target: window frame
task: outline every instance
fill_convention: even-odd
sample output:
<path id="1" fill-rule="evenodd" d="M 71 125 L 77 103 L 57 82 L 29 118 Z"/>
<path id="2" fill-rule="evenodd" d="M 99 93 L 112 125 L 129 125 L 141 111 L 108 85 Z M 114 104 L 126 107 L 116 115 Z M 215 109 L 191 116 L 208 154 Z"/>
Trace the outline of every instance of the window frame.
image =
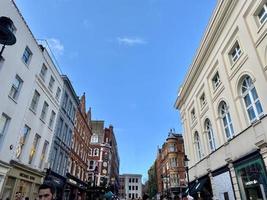
<path id="1" fill-rule="evenodd" d="M 36 89 L 34 92 L 30 106 L 30 109 L 35 113 L 37 110 L 38 105 L 40 98 L 40 94 Z"/>
<path id="2" fill-rule="evenodd" d="M 260 25 L 261 27 L 267 20 L 267 2 L 265 2 L 265 3 L 261 5 L 261 7 L 258 11 L 256 15 L 257 15 L 257 18 L 258 22 Z M 263 10 L 262 16 L 258 16 L 260 15 Z M 263 18 L 263 22 L 262 20 Z"/>
<path id="3" fill-rule="evenodd" d="M 241 56 L 243 52 L 240 45 L 239 41 L 236 40 L 233 45 L 230 51 L 229 52 L 230 59 L 232 64 L 236 63 L 239 59 Z"/>
<path id="4" fill-rule="evenodd" d="M 33 55 L 33 54 L 29 47 L 27 46 L 26 46 L 23 53 L 22 58 L 23 63 L 27 66 L 29 66 L 31 59 Z"/>
<path id="5" fill-rule="evenodd" d="M 15 79 L 12 84 L 9 94 L 9 97 L 14 100 L 17 101 L 23 84 L 23 82 L 22 78 L 18 75 L 16 73 Z M 18 83 L 18 85 L 15 84 Z"/>
<path id="6" fill-rule="evenodd" d="M 221 83 L 221 79 L 218 71 L 215 71 L 217 72 L 213 75 L 212 80 L 212 84 L 214 92 L 218 87 L 219 87 Z"/>
<path id="7" fill-rule="evenodd" d="M 1 128 L 0 131 L 0 138 L 5 135 L 8 129 L 9 123 L 10 125 L 11 118 L 12 117 L 10 117 L 5 113 L 3 112 L 0 118 L 0 125 L 2 125 L 2 127 L 0 127 Z M 4 121 L 5 120 L 3 123 L 3 117 L 4 119 L 5 117 Z"/>

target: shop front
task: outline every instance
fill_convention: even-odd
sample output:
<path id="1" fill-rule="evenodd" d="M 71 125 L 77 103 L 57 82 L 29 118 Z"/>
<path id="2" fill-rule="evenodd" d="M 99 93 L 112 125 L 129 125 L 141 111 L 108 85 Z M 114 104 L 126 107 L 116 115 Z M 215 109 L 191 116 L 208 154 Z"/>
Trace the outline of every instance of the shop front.
<path id="1" fill-rule="evenodd" d="M 87 184 L 84 182 L 75 177 L 68 173 L 67 172 L 67 177 L 65 189 L 65 196 L 64 194 L 66 200 L 79 200 L 77 199 L 85 200 L 86 198 L 86 194 Z"/>
<path id="2" fill-rule="evenodd" d="M 261 155 L 257 152 L 239 160 L 234 163 L 235 170 L 237 178 L 238 185 L 240 190 L 242 200 L 256 200 L 260 199 L 265 200 L 267 199 L 267 181 L 266 168 L 262 159 Z"/>
<path id="3" fill-rule="evenodd" d="M 65 188 L 66 178 L 54 172 L 49 169 L 47 171 L 47 176 L 46 174 L 45 181 L 47 181 L 52 182 L 56 189 L 56 200 L 62 200 L 62 199 L 64 200 L 68 198 L 63 195 L 67 195 L 67 192 L 65 192 Z"/>
<path id="4" fill-rule="evenodd" d="M 1 197 L 3 199 L 14 199 L 17 197 L 25 198 L 27 197 L 31 199 L 37 199 L 39 186 L 42 182 L 44 175 L 44 174 L 36 170 L 30 168 L 14 161 L 11 161 L 11 166 L 12 168 L 8 171 L 3 188 L 3 191 Z"/>
<path id="5" fill-rule="evenodd" d="M 9 164 L 2 161 L 0 161 L 0 192 L 3 191 L 4 182 L 7 174 L 10 169 L 10 165 Z M 0 194 L 0 198 L 2 196 L 1 192 Z"/>
<path id="6" fill-rule="evenodd" d="M 189 192 L 190 196 L 194 197 L 194 199 L 199 199 L 212 200 L 212 196 L 213 196 L 212 192 L 211 183 L 209 178 L 207 174 L 206 176 L 200 178 L 191 183 L 190 184 L 190 190 Z M 187 191 L 188 193 L 188 190 Z"/>

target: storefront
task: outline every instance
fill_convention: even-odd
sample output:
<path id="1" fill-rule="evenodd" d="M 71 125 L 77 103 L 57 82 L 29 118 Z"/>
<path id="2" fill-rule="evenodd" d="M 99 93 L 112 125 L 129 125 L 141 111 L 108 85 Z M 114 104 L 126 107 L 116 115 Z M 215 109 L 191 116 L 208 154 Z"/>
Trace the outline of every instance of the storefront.
<path id="1" fill-rule="evenodd" d="M 7 174 L 10 169 L 10 168 L 9 164 L 2 161 L 0 161 L 0 192 L 3 191 L 4 182 Z M 0 200 L 2 196 L 2 193 L 0 193 Z"/>
<path id="2" fill-rule="evenodd" d="M 67 195 L 65 191 L 65 188 L 66 178 L 54 172 L 49 169 L 48 171 L 47 169 L 47 174 L 45 178 L 45 182 L 46 181 L 52 182 L 56 189 L 56 200 L 60 200 L 64 199 L 63 200 L 67 199 L 67 197 L 63 195 Z"/>
<path id="3" fill-rule="evenodd" d="M 213 172 L 212 171 L 212 176 L 213 180 L 212 185 L 213 197 L 220 200 L 230 200 L 235 199 L 232 181 L 231 178 L 228 166 L 227 165 Z"/>
<path id="4" fill-rule="evenodd" d="M 190 184 L 190 192 L 189 192 L 192 197 L 194 197 L 194 199 L 199 199 L 199 198 L 207 200 L 211 200 L 213 195 L 212 192 L 211 183 L 209 178 L 207 174 L 206 176 L 200 178 L 191 183 Z"/>
<path id="5" fill-rule="evenodd" d="M 44 174 L 38 171 L 18 163 L 15 161 L 11 161 L 11 166 L 12 168 L 8 171 L 3 188 L 2 196 L 1 194 L 2 199 L 15 199 L 16 196 L 19 196 L 23 198 L 28 197 L 31 199 L 37 199 L 38 191 L 39 187 L 42 182 L 44 175 Z"/>
<path id="6" fill-rule="evenodd" d="M 235 162 L 234 165 L 237 178 L 238 185 L 240 190 L 242 200 L 250 199 L 252 200 L 256 200 L 260 199 L 265 200 L 267 199 L 267 180 L 266 169 L 261 156 L 258 152 L 256 152 L 243 158 Z"/>
<path id="7" fill-rule="evenodd" d="M 84 182 L 75 177 L 68 173 L 67 174 L 67 178 L 66 182 L 65 191 L 66 200 L 79 200 L 77 199 L 81 198 L 81 200 L 85 200 L 86 198 L 86 194 L 87 184 Z"/>

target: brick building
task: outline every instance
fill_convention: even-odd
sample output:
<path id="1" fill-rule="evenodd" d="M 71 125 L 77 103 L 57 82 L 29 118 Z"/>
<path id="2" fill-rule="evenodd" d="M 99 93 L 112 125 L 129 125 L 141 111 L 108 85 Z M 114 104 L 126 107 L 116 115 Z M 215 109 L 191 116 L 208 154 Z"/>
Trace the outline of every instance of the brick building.
<path id="1" fill-rule="evenodd" d="M 184 156 L 183 138 L 181 134 L 176 134 L 171 130 L 168 137 L 162 147 L 158 149 L 158 153 L 156 161 L 156 168 L 157 184 L 158 196 L 177 196 L 184 191 L 186 187 L 185 180 Z"/>
<path id="2" fill-rule="evenodd" d="M 91 126 L 91 111 L 86 112 L 85 95 L 84 93 L 80 100 L 80 103 L 77 110 L 76 115 L 74 130 L 73 138 L 70 156 L 70 160 L 69 173 L 67 173 L 67 177 L 68 177 L 67 181 L 70 192 L 70 198 L 78 195 L 85 199 L 85 193 L 87 186 L 88 175 L 87 172 L 89 160 L 89 149 L 90 141 L 92 133 Z"/>

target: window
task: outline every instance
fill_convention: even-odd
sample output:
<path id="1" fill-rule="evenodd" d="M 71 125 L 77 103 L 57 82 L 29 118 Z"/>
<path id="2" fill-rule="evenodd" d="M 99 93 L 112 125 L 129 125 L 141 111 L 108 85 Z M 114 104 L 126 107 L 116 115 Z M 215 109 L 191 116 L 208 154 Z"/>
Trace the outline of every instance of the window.
<path id="1" fill-rule="evenodd" d="M 200 102 L 201 108 L 205 106 L 206 104 L 206 100 L 205 93 L 203 93 L 200 98 Z"/>
<path id="2" fill-rule="evenodd" d="M 11 87 L 11 89 L 9 95 L 12 99 L 17 100 L 22 86 L 23 82 L 21 78 L 17 75 L 16 74 L 15 79 Z"/>
<path id="3" fill-rule="evenodd" d="M 95 149 L 94 150 L 94 156 L 98 156 L 99 154 L 99 149 L 97 148 Z"/>
<path id="4" fill-rule="evenodd" d="M 98 143 L 98 135 L 94 133 L 91 137 L 91 143 Z"/>
<path id="5" fill-rule="evenodd" d="M 71 101 L 72 100 L 69 100 L 67 112 L 69 116 L 70 117 L 71 117 L 71 113 L 73 105 Z"/>
<path id="6" fill-rule="evenodd" d="M 214 91 L 216 89 L 217 89 L 221 82 L 220 77 L 218 72 L 216 72 L 212 79 L 212 83 Z"/>
<path id="7" fill-rule="evenodd" d="M 177 158 L 176 157 L 172 157 L 171 159 L 170 157 L 170 164 L 171 168 L 173 168 L 177 167 Z"/>
<path id="8" fill-rule="evenodd" d="M 16 150 L 16 157 L 19 158 L 22 152 L 24 146 L 26 142 L 26 140 L 29 134 L 31 129 L 30 128 L 29 126 L 25 125 L 22 131 L 22 134 L 21 134 L 18 146 Z"/>
<path id="9" fill-rule="evenodd" d="M 131 186 L 129 186 L 129 190 L 131 190 Z"/>
<path id="10" fill-rule="evenodd" d="M 43 162 L 45 158 L 46 153 L 49 143 L 48 141 L 45 141 L 43 147 L 40 160 L 39 168 L 42 168 Z"/>
<path id="11" fill-rule="evenodd" d="M 63 125 L 63 119 L 60 117 L 57 127 L 57 129 L 56 133 L 58 137 L 61 137 L 61 133 Z"/>
<path id="12" fill-rule="evenodd" d="M 197 158 L 199 161 L 202 157 L 202 153 L 200 140 L 198 132 L 195 132 L 194 137 L 194 144 L 197 156 Z"/>
<path id="13" fill-rule="evenodd" d="M 40 96 L 40 94 L 35 90 L 31 103 L 30 108 L 32 111 L 36 112 L 36 111 L 38 104 Z"/>
<path id="14" fill-rule="evenodd" d="M 136 186 L 136 190 L 138 190 L 138 186 Z"/>
<path id="15" fill-rule="evenodd" d="M 129 178 L 129 183 L 131 183 L 131 178 Z"/>
<path id="16" fill-rule="evenodd" d="M 49 125 L 49 129 L 50 127 L 52 129 L 54 124 L 55 118 L 56 113 L 52 110 L 51 113 L 49 123 L 48 127 Z"/>
<path id="17" fill-rule="evenodd" d="M 191 118 L 192 124 L 196 119 L 196 115 L 194 107 L 191 111 Z"/>
<path id="18" fill-rule="evenodd" d="M 55 96 L 57 100 L 59 100 L 61 92 L 61 90 L 58 86 L 56 93 L 56 96 Z"/>
<path id="19" fill-rule="evenodd" d="M 219 113 L 222 120 L 223 125 L 225 134 L 227 139 L 231 139 L 233 137 L 234 133 L 233 125 L 232 122 L 231 117 L 229 111 L 229 109 L 227 105 L 223 100 L 220 104 L 219 109 Z"/>
<path id="20" fill-rule="evenodd" d="M 68 132 L 68 126 L 65 122 L 63 133 L 62 140 L 66 143 L 67 136 Z"/>
<path id="21" fill-rule="evenodd" d="M 29 65 L 30 59 L 31 61 L 32 54 L 31 50 L 27 47 L 26 47 L 23 54 L 22 58 L 23 62 L 27 65 Z"/>
<path id="22" fill-rule="evenodd" d="M 63 101 L 62 106 L 65 111 L 67 107 L 68 98 L 68 94 L 65 92 Z"/>
<path id="23" fill-rule="evenodd" d="M 47 70 L 47 68 L 43 63 L 40 73 L 40 77 L 41 77 L 44 82 L 46 77 L 46 76 L 48 68 Z"/>
<path id="24" fill-rule="evenodd" d="M 260 24 L 261 24 L 265 23 L 267 19 L 267 3 L 266 3 L 261 7 L 263 8 L 259 11 L 258 16 L 257 14 Z"/>
<path id="25" fill-rule="evenodd" d="M 242 82 L 241 91 L 245 105 L 250 122 L 252 122 L 256 120 L 262 115 L 263 115 L 263 110 L 259 99 L 257 93 L 256 89 L 253 83 L 251 78 L 248 76 L 246 76 Z"/>
<path id="26" fill-rule="evenodd" d="M 45 100 L 43 106 L 41 113 L 40 119 L 44 121 L 46 117 L 47 111 L 49 106 L 47 102 Z"/>
<path id="27" fill-rule="evenodd" d="M 2 113 L 0 120 L 0 137 L 4 135 L 7 130 L 10 120 L 10 117 L 8 116 L 4 113 Z"/>
<path id="28" fill-rule="evenodd" d="M 38 147 L 39 141 L 41 137 L 37 134 L 36 134 L 34 138 L 34 139 L 30 153 L 29 160 L 29 164 L 31 164 L 36 153 Z"/>
<path id="29" fill-rule="evenodd" d="M 172 144 L 169 144 L 169 152 L 176 152 L 177 150 L 176 145 L 174 143 L 170 143 Z"/>
<path id="30" fill-rule="evenodd" d="M 56 161 L 57 159 L 56 160 L 57 156 L 58 149 L 55 147 L 54 146 L 52 157 L 52 161 L 51 159 L 52 163 L 51 162 L 52 166 L 52 169 L 55 170 L 56 166 Z"/>
<path id="31" fill-rule="evenodd" d="M 209 119 L 206 119 L 205 122 L 205 130 L 207 133 L 208 140 L 209 146 L 210 151 L 212 152 L 216 149 L 215 140 L 212 127 L 211 123 Z"/>
<path id="32" fill-rule="evenodd" d="M 235 63 L 241 55 L 242 52 L 240 46 L 238 42 L 236 42 L 231 50 L 229 54 L 231 59 L 232 63 Z"/>
<path id="33" fill-rule="evenodd" d="M 89 169 L 92 170 L 95 168 L 95 161 L 91 160 L 89 164 Z"/>
<path id="34" fill-rule="evenodd" d="M 50 79 L 48 88 L 52 91 L 54 86 L 55 80 L 52 75 L 50 78 Z"/>
<path id="35" fill-rule="evenodd" d="M 59 161 L 57 166 L 57 170 L 55 171 L 59 172 L 61 170 L 62 164 L 63 154 L 64 153 L 60 152 L 58 160 Z"/>

